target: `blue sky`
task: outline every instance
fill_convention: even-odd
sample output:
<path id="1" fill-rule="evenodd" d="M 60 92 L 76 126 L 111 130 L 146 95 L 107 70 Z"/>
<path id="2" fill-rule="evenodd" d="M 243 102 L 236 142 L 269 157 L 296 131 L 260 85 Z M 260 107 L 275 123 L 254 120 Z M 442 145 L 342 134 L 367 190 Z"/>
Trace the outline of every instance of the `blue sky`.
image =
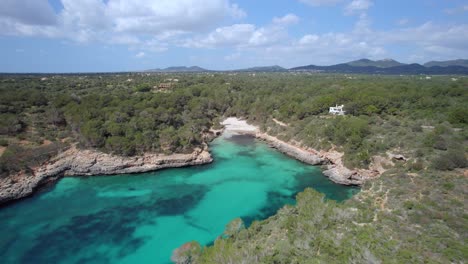
<path id="1" fill-rule="evenodd" d="M 468 58 L 468 1 L 462 0 L 300 0 L 117 0 L 0 0 L 0 72 L 63 72 L 128 71 L 184 65 L 189 66 L 196 65 L 209 69 L 221 70 L 268 65 L 291 67 L 311 64 L 328 65 L 363 58 L 377 59 L 392 58 L 406 63 L 463 58 Z"/>

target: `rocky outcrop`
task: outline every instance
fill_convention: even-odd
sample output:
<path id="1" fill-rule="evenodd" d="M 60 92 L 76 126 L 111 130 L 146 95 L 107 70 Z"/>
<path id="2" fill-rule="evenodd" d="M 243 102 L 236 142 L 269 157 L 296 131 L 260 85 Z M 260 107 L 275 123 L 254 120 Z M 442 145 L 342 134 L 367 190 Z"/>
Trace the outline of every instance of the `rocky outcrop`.
<path id="1" fill-rule="evenodd" d="M 374 168 L 374 166 L 370 166 L 370 169 L 349 169 L 344 166 L 342 159 L 344 153 L 333 150 L 327 151 L 318 151 L 314 149 L 301 146 L 299 142 L 286 142 L 281 140 L 266 133 L 260 132 L 259 128 L 248 124 L 244 120 L 240 120 L 236 118 L 230 117 L 225 120 L 222 124 L 225 125 L 225 130 L 231 133 L 246 134 L 251 135 L 266 142 L 272 147 L 287 155 L 305 163 L 313 165 L 325 165 L 324 175 L 330 178 L 333 182 L 344 185 L 361 185 L 367 180 L 378 177 L 383 172 L 382 169 Z"/>
<path id="2" fill-rule="evenodd" d="M 320 155 L 316 152 L 312 150 L 307 150 L 285 142 L 278 139 L 265 133 L 256 133 L 254 136 L 259 139 L 266 141 L 270 146 L 285 154 L 298 160 L 305 163 L 313 165 L 322 165 L 330 163 L 328 160 Z"/>
<path id="3" fill-rule="evenodd" d="M 198 148 L 189 154 L 174 154 L 170 155 L 152 154 L 146 154 L 142 156 L 130 157 L 123 157 L 104 153 L 92 150 L 79 150 L 73 147 L 57 156 L 45 164 L 37 168 L 33 169 L 32 173 L 19 173 L 8 178 L 0 180 L 0 204 L 27 196 L 31 194 L 40 186 L 46 183 L 54 181 L 63 176 L 105 175 L 139 173 L 157 170 L 165 168 L 170 168 L 204 164 L 212 162 L 212 158 L 208 150 L 207 145 L 202 149 Z"/>
<path id="4" fill-rule="evenodd" d="M 365 169 L 354 169 L 352 170 L 345 167 L 342 161 L 343 154 L 334 150 L 326 151 L 318 151 L 311 148 L 304 148 L 295 144 L 282 141 L 265 133 L 255 133 L 256 137 L 269 143 L 269 145 L 283 153 L 305 163 L 313 165 L 326 165 L 325 169 L 323 172 L 324 175 L 330 178 L 333 182 L 344 185 L 362 185 L 365 181 L 379 176 L 380 174 L 378 170 L 372 169 L 367 170 Z"/>

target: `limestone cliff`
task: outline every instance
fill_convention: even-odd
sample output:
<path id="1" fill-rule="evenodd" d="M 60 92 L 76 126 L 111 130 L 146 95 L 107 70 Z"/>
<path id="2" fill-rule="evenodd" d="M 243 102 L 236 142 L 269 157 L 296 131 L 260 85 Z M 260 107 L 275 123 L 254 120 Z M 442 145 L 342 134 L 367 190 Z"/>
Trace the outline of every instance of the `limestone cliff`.
<path id="1" fill-rule="evenodd" d="M 367 180 L 378 177 L 382 172 L 372 166 L 368 169 L 349 169 L 344 166 L 342 159 L 344 154 L 335 150 L 325 151 L 318 151 L 314 149 L 301 146 L 298 142 L 285 142 L 266 133 L 261 132 L 259 128 L 255 126 L 246 123 L 248 122 L 231 117 L 221 123 L 225 126 L 225 130 L 230 133 L 247 134 L 254 136 L 259 139 L 266 141 L 270 146 L 289 156 L 308 164 L 315 165 L 326 165 L 324 172 L 322 173 L 336 183 L 346 185 L 361 185 Z"/>
<path id="2" fill-rule="evenodd" d="M 174 154 L 170 155 L 152 154 L 146 154 L 142 156 L 130 157 L 123 157 L 104 153 L 93 150 L 80 150 L 73 147 L 55 157 L 43 165 L 33 169 L 31 173 L 19 173 L 8 178 L 0 180 L 0 204 L 27 196 L 31 194 L 40 186 L 48 182 L 54 181 L 63 176 L 102 175 L 140 173 L 166 168 L 180 167 L 205 164 L 212 162 L 212 158 L 205 145 L 204 149 L 197 148 L 191 154 Z"/>

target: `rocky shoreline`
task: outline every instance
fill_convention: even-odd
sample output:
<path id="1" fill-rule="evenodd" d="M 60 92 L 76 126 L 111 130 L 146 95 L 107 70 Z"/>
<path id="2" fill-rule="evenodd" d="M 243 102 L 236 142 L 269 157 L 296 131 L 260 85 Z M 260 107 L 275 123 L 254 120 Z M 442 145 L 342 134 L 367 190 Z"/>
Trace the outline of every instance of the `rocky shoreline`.
<path id="1" fill-rule="evenodd" d="M 130 157 L 123 157 L 104 153 L 93 150 L 80 150 L 73 147 L 61 153 L 46 163 L 39 167 L 33 169 L 31 173 L 22 172 L 7 178 L 0 180 L 0 205 L 28 196 L 34 193 L 37 189 L 46 184 L 54 182 L 65 176 L 79 176 L 102 175 L 125 174 L 142 173 L 167 168 L 181 167 L 211 163 L 213 160 L 206 145 L 202 148 L 198 148 L 189 154 L 173 154 L 169 155 L 153 154 L 146 154 L 142 156 Z"/>
<path id="2" fill-rule="evenodd" d="M 294 143 L 290 142 L 285 142 L 277 138 L 262 132 L 255 126 L 247 124 L 246 121 L 240 120 L 236 118 L 228 118 L 221 124 L 225 125 L 227 131 L 234 133 L 251 135 L 259 139 L 264 141 L 274 148 L 281 152 L 302 162 L 313 165 L 323 165 L 324 167 L 323 174 L 328 177 L 335 183 L 345 185 L 361 185 L 366 181 L 380 176 L 383 171 L 372 167 L 369 169 L 349 169 L 344 166 L 342 159 L 344 154 L 334 150 L 324 151 L 320 151 L 310 148 L 305 148 Z"/>
<path id="3" fill-rule="evenodd" d="M 80 150 L 73 147 L 61 153 L 41 166 L 32 169 L 30 173 L 22 172 L 5 179 L 0 179 L 0 206 L 9 202 L 29 196 L 42 186 L 55 182 L 65 176 L 85 176 L 142 173 L 167 168 L 172 168 L 206 164 L 213 161 L 206 144 L 202 148 L 198 148 L 189 154 L 173 154 L 169 155 L 155 154 L 146 154 L 142 156 L 130 157 L 125 157 L 108 154 L 93 150 Z M 307 164 L 325 166 L 323 174 L 336 183 L 344 185 L 361 185 L 367 180 L 378 177 L 382 172 L 376 169 L 349 169 L 344 166 L 342 160 L 343 153 L 335 151 L 319 151 L 309 148 L 305 148 L 296 143 L 286 142 L 260 131 L 258 127 L 249 124 L 245 121 L 230 117 L 223 122 L 224 129 L 211 131 L 211 136 L 205 139 L 211 139 L 223 133 L 242 134 L 248 134 L 266 142 L 272 147 L 285 154 Z"/>
<path id="4" fill-rule="evenodd" d="M 322 171 L 324 175 L 328 177 L 335 183 L 345 185 L 361 185 L 366 181 L 377 177 L 380 175 L 379 171 L 372 169 L 367 170 L 365 169 L 349 169 L 345 167 L 342 161 L 343 153 L 338 152 L 333 150 L 329 151 L 319 151 L 309 148 L 305 149 L 292 144 L 293 143 L 287 143 L 265 133 L 257 133 L 253 136 L 268 143 L 272 147 L 285 154 L 307 164 L 316 165 L 323 165 L 325 169 Z"/>

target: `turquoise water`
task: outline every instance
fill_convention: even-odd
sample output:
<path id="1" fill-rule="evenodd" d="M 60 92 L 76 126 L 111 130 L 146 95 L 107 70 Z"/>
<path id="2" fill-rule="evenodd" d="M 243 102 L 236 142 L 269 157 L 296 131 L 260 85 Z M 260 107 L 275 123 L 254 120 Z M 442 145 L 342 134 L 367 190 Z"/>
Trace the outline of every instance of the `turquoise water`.
<path id="1" fill-rule="evenodd" d="M 237 217 L 242 217 L 246 223 L 269 217 L 285 204 L 293 204 L 295 195 L 309 186 L 325 194 L 330 199 L 343 200 L 355 193 L 357 189 L 334 184 L 321 174 L 317 167 L 309 166 L 290 158 L 247 136 L 235 136 L 231 138 L 217 138 L 210 146 L 215 159 L 214 163 L 202 166 L 164 170 L 145 174 L 109 176 L 64 178 L 51 188 L 29 198 L 0 209 L 0 263 L 169 263 L 172 250 L 189 241 L 196 240 L 203 244 L 209 244 L 221 234 L 229 221 Z"/>

